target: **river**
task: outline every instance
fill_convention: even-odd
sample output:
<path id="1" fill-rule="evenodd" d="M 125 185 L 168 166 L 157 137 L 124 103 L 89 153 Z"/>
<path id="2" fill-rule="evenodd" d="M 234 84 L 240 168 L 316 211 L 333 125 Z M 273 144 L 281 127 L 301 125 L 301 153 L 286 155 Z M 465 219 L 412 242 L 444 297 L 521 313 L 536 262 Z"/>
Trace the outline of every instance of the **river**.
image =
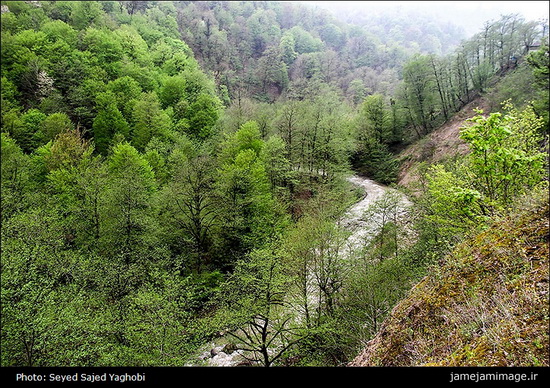
<path id="1" fill-rule="evenodd" d="M 380 215 L 376 214 L 365 217 L 365 214 L 373 204 L 377 203 L 390 196 L 384 196 L 385 193 L 393 193 L 392 201 L 387 202 L 393 211 L 397 211 L 399 218 L 403 216 L 412 204 L 406 196 L 395 189 L 380 184 L 370 179 L 360 176 L 354 175 L 347 178 L 352 184 L 363 189 L 364 194 L 363 198 L 350 207 L 339 222 L 339 225 L 350 233 L 347 239 L 347 243 L 342 253 L 342 258 L 346 259 L 354 252 L 364 246 L 366 241 L 375 233 L 377 228 L 380 224 Z M 224 345 L 218 345 L 213 343 L 203 349 L 199 359 L 208 366 L 235 366 L 240 364 L 243 360 L 239 351 L 230 352 L 224 352 Z"/>
<path id="2" fill-rule="evenodd" d="M 370 217 L 365 217 L 365 213 L 376 203 L 380 204 L 381 210 L 387 213 L 391 212 L 395 212 L 398 217 L 403 217 L 412 204 L 408 198 L 402 193 L 395 189 L 387 187 L 367 178 L 354 175 L 348 178 L 349 182 L 363 189 L 364 193 L 364 197 L 359 201 L 351 206 L 340 221 L 340 225 L 352 234 L 348 238 L 347 245 L 344 251 L 344 256 L 348 256 L 364 244 L 374 234 L 381 223 L 382 214 L 371 214 Z M 383 196 L 388 193 L 394 194 L 392 197 L 387 196 Z M 390 216 L 388 213 L 384 216 Z"/>

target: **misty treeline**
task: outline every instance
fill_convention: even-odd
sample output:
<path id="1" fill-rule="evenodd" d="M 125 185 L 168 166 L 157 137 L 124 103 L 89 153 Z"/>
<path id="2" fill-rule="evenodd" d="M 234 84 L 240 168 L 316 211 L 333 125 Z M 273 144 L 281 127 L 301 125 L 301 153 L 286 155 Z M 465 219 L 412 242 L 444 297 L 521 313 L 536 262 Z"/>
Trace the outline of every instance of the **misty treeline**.
<path id="1" fill-rule="evenodd" d="M 520 123 L 529 123 L 531 138 L 496 144 L 507 152 L 521 145 L 530 147 L 513 168 L 538 167 L 506 185 L 506 202 L 499 187 L 483 187 L 488 169 L 480 168 L 476 189 L 464 187 L 449 173 L 433 183 L 414 224 L 418 241 L 403 243 L 404 226 L 387 218 L 375 242 L 356 254 L 359 265 L 351 271 L 338 259 L 346 236 L 336 222 L 359 194 L 345 179 L 355 170 L 386 184 L 395 182 L 399 165 L 394 151 L 430 132 L 506 73 L 521 68 L 521 82 L 535 85 L 516 101 L 527 98 L 544 107 L 545 51 L 524 56 L 535 42 L 545 42 L 546 30 L 517 16 L 504 16 L 442 58 L 420 50 L 435 43 L 406 44 L 398 38 L 383 41 L 365 29 L 343 24 L 326 13 L 301 4 L 263 2 L 63 1 L 2 1 L 1 115 L 2 273 L 2 366 L 41 366 L 183 365 L 194 362 L 198 348 L 228 332 L 263 365 L 341 365 L 350 360 L 379 327 L 384 316 L 426 269 L 450 248 L 447 240 L 440 238 L 458 232 L 446 225 L 464 217 L 481 220 L 540 179 L 538 154 L 531 160 L 533 148 L 544 131 L 540 115 L 517 114 Z M 459 187 L 468 206 L 454 219 L 442 208 L 444 188 Z M 379 211 L 397 208 L 390 197 L 377 204 Z M 511 91 L 499 89 L 497 98 L 512 97 Z M 480 136 L 473 131 L 471 143 Z"/>

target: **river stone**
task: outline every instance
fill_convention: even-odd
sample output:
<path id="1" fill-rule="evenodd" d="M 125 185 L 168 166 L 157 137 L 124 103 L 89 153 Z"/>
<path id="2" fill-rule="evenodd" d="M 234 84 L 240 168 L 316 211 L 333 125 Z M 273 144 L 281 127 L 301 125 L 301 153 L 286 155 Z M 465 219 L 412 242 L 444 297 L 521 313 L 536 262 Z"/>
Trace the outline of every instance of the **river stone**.
<path id="1" fill-rule="evenodd" d="M 223 352 L 224 348 L 223 344 L 222 346 L 218 346 L 211 349 L 210 353 L 212 357 L 214 357 L 218 355 L 218 354 Z"/>
<path id="2" fill-rule="evenodd" d="M 237 350 L 237 346 L 235 344 L 229 343 L 224 346 L 223 351 L 228 354 L 232 354 L 233 353 Z"/>

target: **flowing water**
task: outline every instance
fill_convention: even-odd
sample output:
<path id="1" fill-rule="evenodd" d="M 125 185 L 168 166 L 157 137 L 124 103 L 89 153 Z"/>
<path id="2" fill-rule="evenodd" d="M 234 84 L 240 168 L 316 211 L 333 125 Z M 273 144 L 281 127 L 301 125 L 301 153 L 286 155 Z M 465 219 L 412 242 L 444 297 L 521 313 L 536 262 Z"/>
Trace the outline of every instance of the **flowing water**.
<path id="1" fill-rule="evenodd" d="M 379 215 L 373 214 L 365 218 L 365 214 L 372 205 L 383 199 L 385 193 L 393 193 L 394 210 L 399 212 L 399 217 L 403 216 L 406 212 L 411 203 L 405 195 L 394 189 L 381 185 L 370 179 L 355 175 L 348 178 L 348 181 L 363 190 L 364 194 L 363 198 L 349 208 L 338 224 L 350 233 L 346 245 L 342 254 L 342 259 L 346 259 L 354 252 L 364 246 L 366 241 L 373 236 L 379 223 Z M 212 343 L 204 350 L 199 358 L 208 366 L 235 366 L 243 361 L 241 352 L 237 351 L 230 353 L 224 351 L 223 345 L 219 345 Z"/>
<path id="2" fill-rule="evenodd" d="M 372 214 L 368 217 L 364 216 L 371 206 L 381 202 L 385 193 L 390 193 L 394 194 L 393 200 L 389 200 L 382 206 L 386 206 L 386 211 L 392 210 L 398 213 L 397 216 L 403 217 L 408 209 L 412 204 L 406 196 L 394 189 L 381 185 L 370 179 L 355 175 L 348 178 L 348 181 L 364 190 L 364 197 L 350 208 L 343 217 L 340 224 L 343 228 L 351 233 L 348 239 L 346 248 L 343 254 L 346 257 L 359 248 L 364 245 L 367 240 L 372 237 L 380 223 L 381 214 Z"/>

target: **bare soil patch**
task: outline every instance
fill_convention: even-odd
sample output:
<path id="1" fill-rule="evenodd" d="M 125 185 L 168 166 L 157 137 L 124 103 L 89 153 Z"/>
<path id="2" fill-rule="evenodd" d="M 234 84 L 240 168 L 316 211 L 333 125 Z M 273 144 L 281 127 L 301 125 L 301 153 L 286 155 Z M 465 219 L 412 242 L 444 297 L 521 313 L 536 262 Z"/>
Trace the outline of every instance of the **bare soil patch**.
<path id="1" fill-rule="evenodd" d="M 460 129 L 466 125 L 466 120 L 477 115 L 474 109 L 482 109 L 485 113 L 489 113 L 490 105 L 488 101 L 483 97 L 478 97 L 463 108 L 458 112 L 447 122 L 424 138 L 417 141 L 406 148 L 398 155 L 401 164 L 400 171 L 398 175 L 398 185 L 405 187 L 414 193 L 418 191 L 420 175 L 418 169 L 420 163 L 430 164 L 442 161 L 460 155 L 465 155 L 468 151 L 468 147 L 459 137 Z"/>

